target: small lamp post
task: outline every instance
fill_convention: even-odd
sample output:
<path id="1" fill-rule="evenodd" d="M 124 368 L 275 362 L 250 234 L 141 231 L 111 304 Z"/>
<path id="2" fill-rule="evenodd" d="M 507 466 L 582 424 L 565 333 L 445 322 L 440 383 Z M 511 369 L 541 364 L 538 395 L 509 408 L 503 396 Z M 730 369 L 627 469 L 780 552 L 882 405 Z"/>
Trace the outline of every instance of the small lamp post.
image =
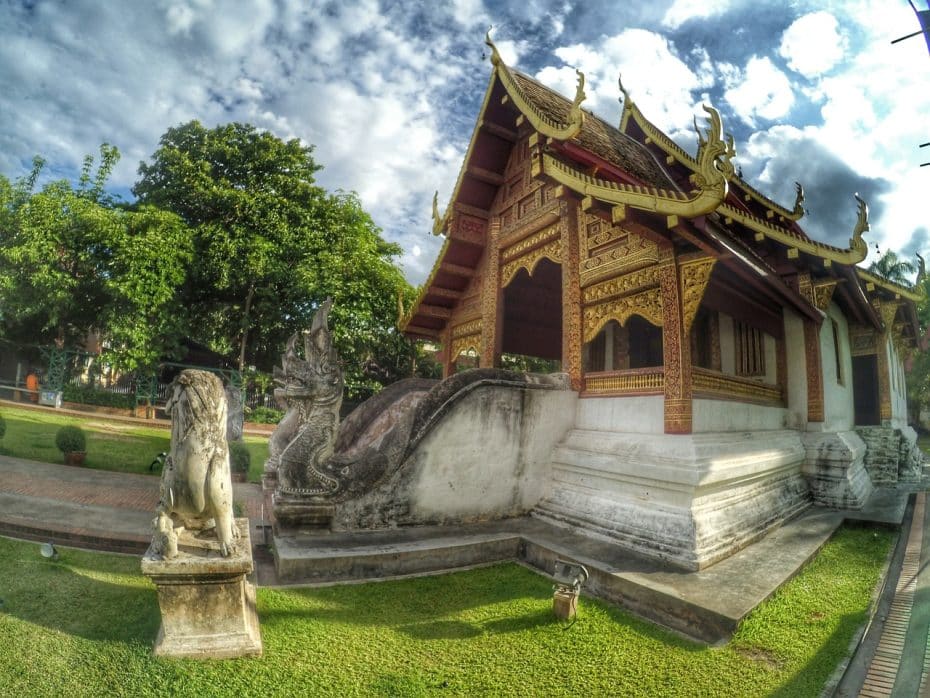
<path id="1" fill-rule="evenodd" d="M 577 602 L 581 587 L 589 576 L 588 571 L 582 565 L 557 559 L 554 564 L 553 576 L 555 581 L 553 597 L 553 613 L 559 620 L 570 621 L 575 618 L 577 611 Z"/>

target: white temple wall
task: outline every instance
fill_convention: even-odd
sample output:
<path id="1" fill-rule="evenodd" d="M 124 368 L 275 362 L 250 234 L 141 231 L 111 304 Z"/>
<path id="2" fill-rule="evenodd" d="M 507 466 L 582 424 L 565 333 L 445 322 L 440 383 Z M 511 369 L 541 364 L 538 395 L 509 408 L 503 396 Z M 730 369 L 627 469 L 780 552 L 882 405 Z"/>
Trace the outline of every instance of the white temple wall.
<path id="1" fill-rule="evenodd" d="M 854 425 L 854 408 L 852 378 L 852 363 L 847 320 L 836 303 L 831 303 L 821 325 L 819 335 L 821 359 L 821 366 L 824 394 L 824 418 L 823 431 L 838 432 L 852 429 Z M 836 347 L 839 347 L 839 377 L 837 373 L 837 364 Z M 834 341 L 834 321 L 837 329 L 836 341 Z"/>
<path id="2" fill-rule="evenodd" d="M 786 308 L 784 312 L 785 341 L 787 376 L 787 405 L 785 421 L 787 427 L 802 430 L 806 428 L 807 420 L 807 383 L 805 346 L 803 321 L 799 315 Z"/>
<path id="3" fill-rule="evenodd" d="M 890 338 L 886 342 L 887 359 L 889 368 L 889 380 L 892 414 L 891 427 L 902 428 L 907 426 L 907 395 L 903 364 L 893 343 Z"/>
<path id="4" fill-rule="evenodd" d="M 645 396 L 586 398 L 577 401 L 575 429 L 651 434 L 664 434 L 664 397 L 660 395 Z"/>
<path id="5" fill-rule="evenodd" d="M 452 407 L 450 413 L 422 441 L 405 466 L 402 489 L 409 488 L 410 516 L 412 522 L 462 521 L 520 515 L 536 504 L 548 489 L 551 477 L 551 454 L 555 446 L 573 425 L 577 393 L 567 390 L 516 390 L 504 387 L 486 386 L 478 389 Z M 390 496 L 398 497 L 397 483 Z"/>
<path id="6" fill-rule="evenodd" d="M 695 398 L 693 402 L 692 421 L 692 433 L 780 430 L 786 428 L 787 410 L 781 407 L 758 405 L 734 401 Z"/>

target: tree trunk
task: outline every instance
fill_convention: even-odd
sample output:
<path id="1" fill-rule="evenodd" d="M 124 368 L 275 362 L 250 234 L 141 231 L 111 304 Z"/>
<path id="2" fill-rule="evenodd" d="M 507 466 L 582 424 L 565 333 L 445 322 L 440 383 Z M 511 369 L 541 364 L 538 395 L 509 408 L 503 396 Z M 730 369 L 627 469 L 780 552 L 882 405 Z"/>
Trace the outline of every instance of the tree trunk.
<path id="1" fill-rule="evenodd" d="M 239 364 L 238 368 L 241 374 L 245 369 L 245 357 L 248 332 L 250 321 L 250 312 L 255 290 L 254 285 L 250 287 L 247 295 L 243 317 L 240 344 Z"/>

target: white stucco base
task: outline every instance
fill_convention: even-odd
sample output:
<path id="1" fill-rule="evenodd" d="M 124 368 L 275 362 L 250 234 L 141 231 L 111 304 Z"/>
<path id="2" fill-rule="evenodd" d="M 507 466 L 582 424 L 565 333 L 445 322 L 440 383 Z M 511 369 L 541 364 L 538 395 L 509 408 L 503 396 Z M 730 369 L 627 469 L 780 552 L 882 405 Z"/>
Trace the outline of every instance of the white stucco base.
<path id="1" fill-rule="evenodd" d="M 864 459 L 865 467 L 875 484 L 891 484 L 899 482 L 914 482 L 920 479 L 923 455 L 917 444 L 917 433 L 912 427 L 869 426 L 856 428 L 856 432 L 864 441 L 866 448 Z"/>
<path id="2" fill-rule="evenodd" d="M 575 428 L 553 452 L 551 492 L 533 511 L 534 516 L 614 541 L 642 555 L 663 560 L 688 570 L 700 569 L 726 557 L 809 506 L 808 489 L 800 473 L 805 452 L 798 433 L 790 430 L 673 435 L 636 433 Z M 590 413 L 584 400 L 579 401 L 579 414 Z"/>
<path id="3" fill-rule="evenodd" d="M 854 431 L 837 432 L 807 432 L 802 435 L 806 455 L 803 473 L 808 482 L 815 504 L 834 508 L 861 509 L 873 490 L 872 482 L 864 464 L 866 445 Z"/>

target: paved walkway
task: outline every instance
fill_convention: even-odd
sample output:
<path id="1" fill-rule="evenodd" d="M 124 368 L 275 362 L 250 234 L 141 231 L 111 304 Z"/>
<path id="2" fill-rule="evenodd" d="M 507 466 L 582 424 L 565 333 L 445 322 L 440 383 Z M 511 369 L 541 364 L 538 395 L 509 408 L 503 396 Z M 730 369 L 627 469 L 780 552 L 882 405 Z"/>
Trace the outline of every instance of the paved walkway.
<path id="1" fill-rule="evenodd" d="M 151 539 L 151 524 L 159 497 L 159 476 L 120 473 L 45 463 L 0 456 L 0 534 L 35 540 L 49 540 L 62 544 L 127 553 L 140 553 L 145 551 Z M 241 505 L 243 515 L 248 516 L 253 526 L 252 539 L 256 541 L 255 527 L 262 519 L 262 493 L 259 485 L 234 483 L 234 501 Z"/>

